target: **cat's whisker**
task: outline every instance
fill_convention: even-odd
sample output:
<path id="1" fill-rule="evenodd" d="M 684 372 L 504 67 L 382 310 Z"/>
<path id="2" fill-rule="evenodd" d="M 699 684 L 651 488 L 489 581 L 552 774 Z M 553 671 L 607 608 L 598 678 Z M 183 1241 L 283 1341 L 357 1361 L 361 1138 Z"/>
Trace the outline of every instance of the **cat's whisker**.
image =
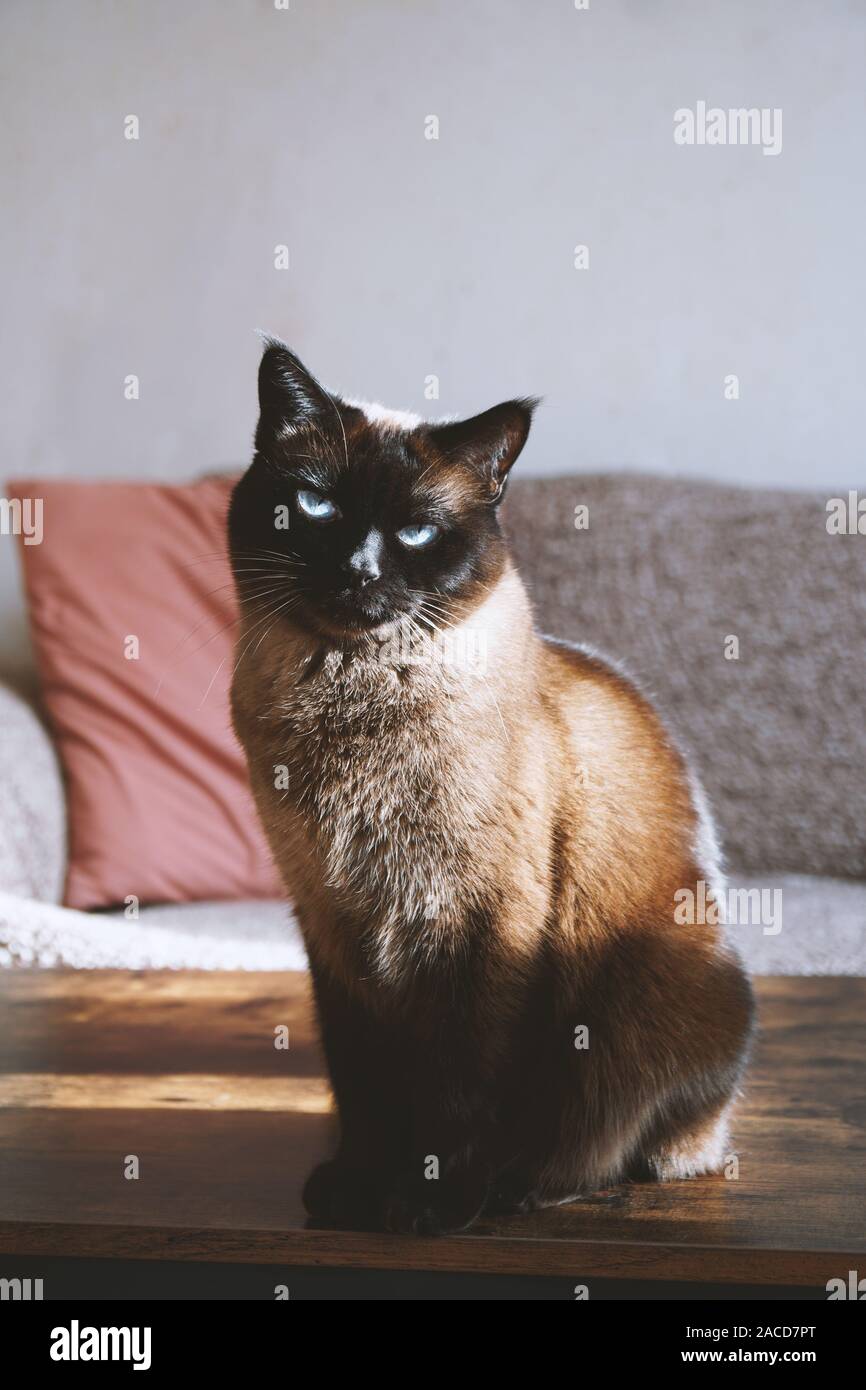
<path id="1" fill-rule="evenodd" d="M 249 550 L 235 552 L 236 554 L 250 556 L 274 555 L 278 558 L 283 559 L 290 557 L 295 557 L 295 551 L 288 549 L 279 549 L 259 545 Z"/>
<path id="2" fill-rule="evenodd" d="M 320 439 L 325 458 L 336 470 L 340 470 L 340 459 L 334 448 L 332 440 L 328 438 L 324 430 L 311 418 L 305 421 L 304 427 Z M 322 455 L 317 456 L 309 454 L 303 455 L 297 454 L 296 457 L 305 457 L 318 464 L 320 469 L 322 465 Z"/>
<path id="3" fill-rule="evenodd" d="M 414 613 L 424 620 L 432 625 L 435 624 L 436 618 L 437 615 L 428 610 L 421 604 L 417 604 Z"/>
<path id="4" fill-rule="evenodd" d="M 424 600 L 419 600 L 418 608 L 432 615 L 448 629 L 454 626 L 453 622 L 449 621 L 449 615 L 444 611 L 436 608 L 430 605 Z"/>
<path id="5" fill-rule="evenodd" d="M 235 578 L 238 586 L 255 582 L 257 580 L 238 576 L 264 576 L 268 578 L 281 578 L 289 582 L 297 582 L 298 576 L 294 571 L 281 566 L 273 565 L 243 568 L 235 571 Z"/>
<path id="6" fill-rule="evenodd" d="M 263 635 L 266 636 L 272 629 L 279 614 L 296 601 L 297 595 L 292 595 L 286 603 L 275 610 L 271 607 L 269 611 L 260 622 L 255 623 L 256 628 L 273 616 L 274 620 Z M 198 708 L 202 708 L 225 662 L 228 658 L 228 654 L 221 660 L 213 674 Z M 249 647 L 249 643 L 232 671 L 232 680 L 236 674 L 242 659 Z M 262 639 L 260 637 L 253 651 L 258 649 Z"/>
<path id="7" fill-rule="evenodd" d="M 252 654 L 253 656 L 272 629 L 278 617 L 283 613 L 291 610 L 296 605 L 297 597 L 293 595 L 282 605 L 275 610 L 274 617 L 274 621 L 259 638 L 253 650 Z"/>
<path id="8" fill-rule="evenodd" d="M 221 625 L 208 639 L 192 652 L 185 653 L 177 660 L 184 660 L 194 655 L 225 631 L 239 623 L 241 615 L 235 615 L 227 622 Z M 178 664 L 176 661 L 167 663 L 160 676 L 154 691 L 154 698 L 158 698 L 169 673 Z M 195 628 L 181 641 L 181 647 L 196 630 Z M 204 618 L 203 623 L 209 620 Z M 202 623 L 197 624 L 199 628 Z M 170 656 L 174 655 L 173 651 Z"/>
<path id="9" fill-rule="evenodd" d="M 168 655 L 168 663 L 176 655 L 197 631 L 212 619 L 212 614 L 207 614 L 199 620 L 185 636 L 177 642 Z M 235 589 L 234 580 L 230 580 L 206 592 L 205 597 L 210 597 L 227 589 Z M 159 695 L 169 666 L 166 666 L 157 684 L 155 691 L 155 696 Z M 237 614 L 229 623 L 222 626 L 213 636 L 217 635 L 233 622 L 238 621 Z"/>
<path id="10" fill-rule="evenodd" d="M 423 601 L 432 608 L 440 608 L 445 609 L 446 606 L 444 601 L 438 600 L 432 597 L 424 591 L 412 591 L 414 595 L 419 601 Z"/>
<path id="11" fill-rule="evenodd" d="M 253 640 L 252 635 L 234 665 L 231 674 L 230 683 L 233 682 L 237 674 L 241 663 Z M 206 699 L 210 689 L 220 670 L 228 658 L 228 653 L 218 665 L 204 698 Z M 269 612 L 262 621 L 267 621 L 271 614 Z M 253 629 L 254 633 L 259 625 L 258 622 Z"/>
<path id="12" fill-rule="evenodd" d="M 267 561 L 271 563 L 278 561 L 287 566 L 296 567 L 305 566 L 307 562 L 303 560 L 294 552 L 284 552 L 267 549 L 234 551 L 234 559 L 249 561 Z M 208 563 L 224 563 L 236 572 L 238 571 L 232 563 L 232 558 L 227 550 L 206 553 L 182 563 L 181 568 L 189 568 Z"/>
<path id="13" fill-rule="evenodd" d="M 258 583 L 279 580 L 290 584 L 297 582 L 298 577 L 290 572 L 277 569 L 270 570 L 269 569 L 236 572 L 234 582 L 238 590 L 244 590 L 250 586 Z"/>
<path id="14" fill-rule="evenodd" d="M 238 673 L 241 663 L 249 651 L 256 631 L 271 618 L 273 620 L 262 636 L 266 636 L 272 629 L 281 613 L 292 606 L 296 596 L 293 595 L 286 603 L 275 610 L 273 608 L 261 619 L 255 623 L 248 641 L 232 669 L 231 680 L 233 682 Z M 214 675 L 213 680 L 217 676 L 220 668 L 226 659 L 224 658 Z M 261 635 L 254 650 L 257 650 L 262 639 Z"/>
<path id="15" fill-rule="evenodd" d="M 279 551 L 261 546 L 256 552 L 251 552 L 251 556 L 256 558 L 273 557 L 285 561 L 287 560 L 292 563 L 307 564 L 293 551 Z"/>
<path id="16" fill-rule="evenodd" d="M 202 563 L 223 561 L 227 564 L 231 564 L 231 556 L 227 547 L 222 549 L 209 552 L 205 552 L 181 564 L 180 568 L 190 568 Z M 235 555 L 240 558 L 254 558 L 259 552 L 247 551 L 235 551 Z"/>
<path id="17" fill-rule="evenodd" d="M 437 591 L 432 591 L 421 589 L 419 590 L 412 590 L 411 592 L 424 599 L 432 603 L 447 605 L 447 597 Z"/>
<path id="18" fill-rule="evenodd" d="M 477 673 L 485 685 L 496 709 L 506 740 L 510 745 L 511 740 L 497 699 L 489 682 L 483 672 L 479 669 Z"/>
<path id="19" fill-rule="evenodd" d="M 168 673 L 181 661 L 189 659 L 202 650 L 224 632 L 239 623 L 242 618 L 242 614 L 236 614 L 227 621 L 195 648 L 178 657 L 177 661 L 169 661 L 163 671 L 155 689 L 154 696 L 158 698 Z M 209 615 L 196 625 L 169 654 L 170 658 L 175 655 L 203 624 L 211 620 Z M 282 590 L 283 584 L 270 589 L 252 594 L 249 600 L 254 604 L 258 604 L 272 594 Z M 256 612 L 262 610 L 254 610 L 254 617 Z"/>
<path id="20" fill-rule="evenodd" d="M 416 600 L 416 609 L 440 637 L 445 633 L 454 629 L 454 623 L 446 620 L 447 614 L 438 611 L 430 602 L 429 598 L 418 591 L 411 591 Z"/>
<path id="21" fill-rule="evenodd" d="M 276 552 L 256 552 L 239 558 L 243 564 L 260 563 L 277 564 L 284 567 L 297 568 L 305 563 L 293 555 L 285 554 L 281 555 Z M 233 570 L 240 566 L 233 565 Z"/>
<path id="22" fill-rule="evenodd" d="M 298 452 L 293 450 L 291 454 L 291 458 L 300 458 L 319 463 L 321 459 L 315 455 L 311 454 Z"/>
<path id="23" fill-rule="evenodd" d="M 252 631 L 256 631 L 256 628 L 270 617 L 275 608 L 271 605 L 265 605 L 268 609 L 263 618 L 259 620 L 259 615 L 263 610 L 260 605 L 251 610 L 249 616 L 258 620 L 253 625 Z M 284 585 L 280 584 L 275 589 L 268 589 L 267 594 L 281 594 L 285 592 Z M 290 593 L 285 603 L 295 603 L 299 599 L 299 595 Z M 259 603 L 259 599 L 264 598 L 265 595 L 259 594 L 253 600 L 254 603 Z"/>
<path id="24" fill-rule="evenodd" d="M 420 609 L 417 609 L 418 615 L 420 621 L 430 628 L 431 632 L 437 635 L 441 635 L 441 630 L 435 623 L 431 617 Z"/>

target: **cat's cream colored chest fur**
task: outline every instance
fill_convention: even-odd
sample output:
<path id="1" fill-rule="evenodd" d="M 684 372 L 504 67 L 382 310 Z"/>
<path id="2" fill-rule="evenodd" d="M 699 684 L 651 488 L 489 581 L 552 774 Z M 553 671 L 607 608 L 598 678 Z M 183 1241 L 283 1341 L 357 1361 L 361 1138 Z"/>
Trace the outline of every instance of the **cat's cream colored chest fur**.
<path id="1" fill-rule="evenodd" d="M 531 795 L 516 795 L 515 761 L 533 740 L 507 691 L 519 683 L 523 648 L 520 621 L 507 621 L 500 604 L 493 603 L 475 619 L 491 637 L 489 661 L 439 659 L 429 649 L 413 662 L 383 660 L 380 651 L 319 650 L 297 643 L 281 654 L 275 648 L 257 653 L 255 665 L 235 679 L 235 724 L 247 749 L 260 813 L 288 890 L 300 910 L 307 934 L 321 934 L 324 909 L 347 925 L 322 940 L 331 956 L 346 932 L 368 933 L 372 952 L 358 964 L 380 977 L 401 978 L 422 955 L 449 952 L 475 906 L 488 905 L 505 889 L 527 922 L 542 913 L 533 855 L 546 853 L 536 828 L 540 807 Z M 531 881 L 525 890 L 511 881 L 519 866 L 524 879 Z M 513 844 L 522 842 L 520 857 L 512 854 Z"/>
<path id="2" fill-rule="evenodd" d="M 274 730 L 274 751 L 281 753 L 287 768 L 287 796 L 302 817 L 317 846 L 326 884 L 342 905 L 380 924 L 412 922 L 446 930 L 486 877 L 479 861 L 498 798 L 495 768 L 474 754 L 466 706 L 474 694 L 449 673 L 434 669 L 394 668 L 371 659 L 331 652 L 315 675 L 284 696 Z M 482 684 L 477 700 L 479 716 L 487 718 Z"/>

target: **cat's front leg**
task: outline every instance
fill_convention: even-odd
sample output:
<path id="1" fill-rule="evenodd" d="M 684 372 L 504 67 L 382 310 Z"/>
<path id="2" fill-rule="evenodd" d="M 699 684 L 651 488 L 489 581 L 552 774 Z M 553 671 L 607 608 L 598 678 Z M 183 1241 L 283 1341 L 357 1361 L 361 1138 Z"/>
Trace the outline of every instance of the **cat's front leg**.
<path id="1" fill-rule="evenodd" d="M 385 1195 L 381 1211 L 382 1226 L 391 1231 L 436 1234 L 462 1230 L 470 1226 L 485 1208 L 496 1166 L 498 1081 L 490 1039 L 479 1039 L 473 1025 L 453 1019 L 415 1056 L 411 1084 L 412 1120 L 408 1159 Z"/>
<path id="2" fill-rule="evenodd" d="M 405 1153 L 409 1113 L 403 1069 L 405 1051 L 384 1023 L 372 1016 L 328 970 L 315 962 L 311 952 L 311 971 L 322 1040 L 338 1114 L 340 1136 L 336 1156 L 318 1165 L 310 1174 L 303 1189 L 303 1202 L 311 1217 L 326 1224 L 365 1228 L 378 1226 L 384 1196 Z"/>

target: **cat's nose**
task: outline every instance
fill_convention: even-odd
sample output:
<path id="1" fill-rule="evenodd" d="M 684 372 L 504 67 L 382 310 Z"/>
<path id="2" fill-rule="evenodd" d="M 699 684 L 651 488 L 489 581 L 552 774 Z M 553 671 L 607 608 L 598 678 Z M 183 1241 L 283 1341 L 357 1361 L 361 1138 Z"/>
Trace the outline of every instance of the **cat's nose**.
<path id="1" fill-rule="evenodd" d="M 381 578 L 381 552 L 382 538 L 377 532 L 371 531 L 360 545 L 354 551 L 344 565 L 344 569 L 359 587 L 363 587 Z"/>

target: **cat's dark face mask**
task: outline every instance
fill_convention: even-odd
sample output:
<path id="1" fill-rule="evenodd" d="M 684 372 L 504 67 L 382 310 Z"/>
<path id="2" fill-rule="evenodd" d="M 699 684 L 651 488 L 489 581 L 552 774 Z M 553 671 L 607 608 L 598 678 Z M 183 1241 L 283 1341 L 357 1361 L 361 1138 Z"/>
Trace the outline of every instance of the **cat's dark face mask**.
<path id="1" fill-rule="evenodd" d="M 266 347 L 259 373 L 260 414 L 253 463 L 233 493 L 229 519 L 230 550 L 238 590 L 253 617 L 278 623 L 281 616 L 330 638 L 347 639 L 384 631 L 405 614 L 429 631 L 442 628 L 480 601 L 501 570 L 505 552 L 496 512 L 512 465 L 527 438 L 534 401 L 510 401 L 468 421 L 431 425 L 378 419 L 328 394 L 284 345 L 272 343 Z"/>

